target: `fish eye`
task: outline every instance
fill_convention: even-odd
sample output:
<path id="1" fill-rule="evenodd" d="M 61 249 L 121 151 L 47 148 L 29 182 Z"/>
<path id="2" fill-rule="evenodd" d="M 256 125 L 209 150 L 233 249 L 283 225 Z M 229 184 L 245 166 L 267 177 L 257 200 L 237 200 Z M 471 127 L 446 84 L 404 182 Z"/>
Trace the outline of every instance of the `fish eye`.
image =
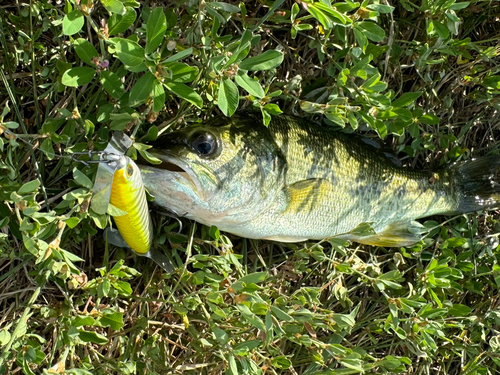
<path id="1" fill-rule="evenodd" d="M 207 132 L 202 132 L 204 133 L 199 133 L 194 135 L 193 139 L 191 142 L 191 146 L 193 150 L 201 156 L 210 156 L 215 154 L 217 150 L 218 145 L 216 140 L 212 134 Z"/>
<path id="2" fill-rule="evenodd" d="M 133 175 L 134 171 L 134 169 L 132 165 L 133 164 L 129 164 L 126 169 L 127 177 L 129 178 Z"/>

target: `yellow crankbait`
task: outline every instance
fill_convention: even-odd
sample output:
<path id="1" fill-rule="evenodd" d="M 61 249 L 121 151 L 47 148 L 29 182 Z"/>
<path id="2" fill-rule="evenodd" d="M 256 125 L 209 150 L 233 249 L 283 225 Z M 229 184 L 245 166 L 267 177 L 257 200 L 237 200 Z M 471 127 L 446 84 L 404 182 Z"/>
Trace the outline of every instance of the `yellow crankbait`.
<path id="1" fill-rule="evenodd" d="M 110 203 L 119 209 L 128 213 L 121 216 L 114 216 L 114 220 L 119 231 L 125 241 L 132 250 L 142 255 L 146 254 L 151 248 L 153 236 L 153 231 L 151 218 L 149 214 L 145 191 L 140 171 L 136 164 L 128 156 L 122 156 L 126 163 L 123 167 L 115 171 L 110 196 Z"/>
<path id="2" fill-rule="evenodd" d="M 105 229 L 105 236 L 108 242 L 116 246 L 131 248 L 137 255 L 145 256 L 153 260 L 167 272 L 172 273 L 174 269 L 168 258 L 153 247 L 153 229 L 148 207 L 145 190 L 139 169 L 132 159 L 124 154 L 132 144 L 130 138 L 121 133 L 115 133 L 104 151 L 100 152 L 88 152 L 89 158 L 97 154 L 100 160 L 83 163 L 99 163 L 96 178 L 94 185 L 91 207 L 97 214 L 106 214 L 110 204 L 125 213 L 121 215 L 112 214 L 118 230 L 109 228 Z"/>

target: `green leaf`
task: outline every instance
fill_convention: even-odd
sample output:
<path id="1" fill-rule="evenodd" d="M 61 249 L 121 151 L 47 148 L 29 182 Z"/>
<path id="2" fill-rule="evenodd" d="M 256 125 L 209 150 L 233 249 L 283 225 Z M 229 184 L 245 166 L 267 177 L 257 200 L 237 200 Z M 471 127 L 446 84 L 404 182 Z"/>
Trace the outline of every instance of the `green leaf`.
<path id="1" fill-rule="evenodd" d="M 125 15 L 114 14 L 109 18 L 108 23 L 108 35 L 111 36 L 121 33 L 125 31 L 135 22 L 136 18 L 136 11 L 131 7 L 126 6 Z"/>
<path id="2" fill-rule="evenodd" d="M 245 305 L 241 304 L 237 304 L 236 307 L 242 314 L 243 317 L 253 326 L 263 331 L 265 331 L 265 326 L 262 320 L 256 314 L 252 313 L 250 309 Z"/>
<path id="3" fill-rule="evenodd" d="M 112 113 L 113 113 L 114 107 L 112 103 L 107 103 L 99 106 L 97 114 L 97 121 L 101 123 L 109 120 Z"/>
<path id="4" fill-rule="evenodd" d="M 289 315 L 276 306 L 271 306 L 270 308 L 272 312 L 278 320 L 282 321 L 291 322 L 295 320 Z"/>
<path id="5" fill-rule="evenodd" d="M 71 325 L 74 327 L 79 327 L 86 326 L 84 325 L 90 326 L 94 325 L 95 321 L 93 317 L 89 316 L 77 316 L 72 320 Z"/>
<path id="6" fill-rule="evenodd" d="M 375 122 L 375 129 L 381 139 L 384 139 L 387 135 L 388 131 L 387 130 L 387 126 L 385 122 L 383 121 L 378 120 L 376 121 Z"/>
<path id="7" fill-rule="evenodd" d="M 289 359 L 284 356 L 279 356 L 277 357 L 276 357 L 271 360 L 271 364 L 275 367 L 282 369 L 289 369 L 292 364 L 292 363 Z"/>
<path id="8" fill-rule="evenodd" d="M 98 333 L 92 331 L 78 330 L 80 339 L 85 342 L 91 342 L 96 344 L 103 345 L 107 343 L 108 339 L 104 336 Z"/>
<path id="9" fill-rule="evenodd" d="M 137 106 L 145 102 L 149 95 L 153 93 L 154 87 L 154 81 L 156 81 L 156 77 L 152 73 L 148 71 L 143 75 L 137 81 L 134 85 L 130 93 L 129 100 L 129 105 L 132 107 Z"/>
<path id="10" fill-rule="evenodd" d="M 129 283 L 125 281 L 117 281 L 112 283 L 113 287 L 120 293 L 127 296 L 132 294 L 132 289 Z"/>
<path id="11" fill-rule="evenodd" d="M 235 78 L 236 83 L 250 94 L 258 98 L 262 98 L 266 95 L 261 85 L 258 81 L 253 79 L 243 72 L 239 71 Z"/>
<path id="12" fill-rule="evenodd" d="M 471 314 L 472 310 L 471 308 L 465 305 L 461 304 L 454 304 L 452 305 L 454 306 L 449 309 L 449 314 L 456 317 L 467 317 Z"/>
<path id="13" fill-rule="evenodd" d="M 209 230 L 209 234 L 211 238 L 217 241 L 218 241 L 220 237 L 220 232 L 218 228 L 214 225 L 212 225 Z"/>
<path id="14" fill-rule="evenodd" d="M 120 330 L 123 326 L 123 314 L 119 312 L 114 312 L 112 313 L 107 313 L 102 316 L 98 321 L 102 327 L 109 327 L 114 330 Z"/>
<path id="15" fill-rule="evenodd" d="M 449 20 L 455 23 L 459 23 L 461 21 L 459 17 L 458 18 L 455 14 L 448 12 L 446 12 L 445 15 Z"/>
<path id="16" fill-rule="evenodd" d="M 47 157 L 48 160 L 52 160 L 53 159 L 55 155 L 53 147 L 52 140 L 49 138 L 48 138 L 44 140 L 41 145 L 40 148 L 44 153 Z"/>
<path id="17" fill-rule="evenodd" d="M 448 8 L 451 10 L 459 10 L 467 8 L 470 4 L 470 2 L 461 2 L 453 4 Z"/>
<path id="18" fill-rule="evenodd" d="M 157 165 L 162 163 L 162 161 L 154 156 L 152 154 L 145 150 L 138 149 L 139 152 L 142 157 L 147 161 L 152 164 L 156 164 Z M 134 147 L 136 144 L 138 143 L 134 143 Z"/>
<path id="19" fill-rule="evenodd" d="M 212 332 L 215 336 L 216 340 L 222 345 L 225 345 L 230 339 L 230 337 L 227 332 L 216 326 L 212 326 L 211 328 Z"/>
<path id="20" fill-rule="evenodd" d="M 33 180 L 26 183 L 21 186 L 17 193 L 20 195 L 28 194 L 33 192 L 37 190 L 40 185 L 40 181 L 37 179 L 38 180 Z"/>
<path id="21" fill-rule="evenodd" d="M 176 12 L 177 11 L 173 9 L 175 8 L 170 8 L 166 10 L 166 14 L 167 24 L 168 29 L 172 29 L 177 23 L 178 19 Z"/>
<path id="22" fill-rule="evenodd" d="M 398 99 L 397 99 L 391 103 L 392 106 L 396 108 L 397 107 L 406 107 L 414 103 L 422 94 L 422 92 L 410 92 L 402 94 Z"/>
<path id="23" fill-rule="evenodd" d="M 391 6 L 387 5 L 379 4 L 369 4 L 368 6 L 367 4 L 367 9 L 373 10 L 383 14 L 387 14 L 392 13 L 392 12 L 395 8 Z"/>
<path id="24" fill-rule="evenodd" d="M 441 22 L 435 21 L 434 20 L 430 22 L 433 24 L 434 29 L 439 37 L 442 39 L 446 39 L 449 38 L 450 34 L 450 32 L 447 26 Z"/>
<path id="25" fill-rule="evenodd" d="M 72 229 L 76 227 L 80 221 L 81 220 L 77 217 L 71 217 L 67 219 L 62 220 L 67 224 L 68 228 Z"/>
<path id="26" fill-rule="evenodd" d="M 282 113 L 282 112 L 278 105 L 270 103 L 268 105 L 267 103 L 264 107 L 265 110 L 272 115 L 277 115 Z"/>
<path id="27" fill-rule="evenodd" d="M 61 125 L 67 121 L 65 117 L 58 117 L 54 118 L 47 118 L 43 124 L 42 127 L 42 133 L 48 133 L 52 134 L 56 132 L 61 126 Z"/>
<path id="28" fill-rule="evenodd" d="M 166 95 L 162 84 L 157 80 L 155 79 L 153 83 L 154 88 L 153 89 L 153 111 L 158 112 L 162 110 L 165 104 Z"/>
<path id="29" fill-rule="evenodd" d="M 81 38 L 79 38 L 75 40 L 74 39 L 73 44 L 75 51 L 81 60 L 90 65 L 94 65 L 92 62 L 93 58 L 98 56 L 98 54 L 96 50 L 92 44 L 85 39 Z"/>
<path id="30" fill-rule="evenodd" d="M 293 24 L 295 20 L 300 10 L 300 9 L 297 3 L 294 3 L 292 6 L 290 19 Z"/>
<path id="31" fill-rule="evenodd" d="M 445 240 L 443 243 L 440 247 L 443 249 L 450 248 L 455 248 L 462 247 L 467 241 L 465 238 L 461 237 L 455 237 Z"/>
<path id="32" fill-rule="evenodd" d="M 439 117 L 438 117 L 433 114 L 426 114 L 422 116 L 419 119 L 420 122 L 429 125 L 434 125 L 439 124 L 440 120 Z"/>
<path id="33" fill-rule="evenodd" d="M 114 14 L 118 14 L 121 15 L 125 14 L 125 7 L 121 1 L 117 0 L 101 0 L 101 2 L 105 8 L 110 14 L 110 15 Z"/>
<path id="34" fill-rule="evenodd" d="M 267 125 L 268 127 L 272 118 L 270 114 L 263 108 L 265 107 L 261 107 L 261 111 L 263 118 L 264 125 L 267 127 Z"/>
<path id="35" fill-rule="evenodd" d="M 76 182 L 80 185 L 89 189 L 93 189 L 93 184 L 91 180 L 82 172 L 76 168 L 74 168 L 73 171 L 73 177 Z"/>
<path id="36" fill-rule="evenodd" d="M 130 114 L 128 113 L 114 113 L 110 114 L 110 116 L 111 121 L 110 126 L 111 129 L 121 131 L 125 129 L 128 124 L 129 123 L 138 119 L 138 117 Z"/>
<path id="37" fill-rule="evenodd" d="M 368 40 L 367 38 L 362 30 L 355 27 L 353 29 L 356 40 L 360 48 L 361 47 L 364 53 L 366 47 L 368 44 Z"/>
<path id="38" fill-rule="evenodd" d="M 63 85 L 71 87 L 75 87 L 82 86 L 91 82 L 96 72 L 94 68 L 86 67 L 79 67 L 73 68 L 65 71 L 62 77 L 61 81 Z"/>
<path id="39" fill-rule="evenodd" d="M 361 356 L 357 353 L 352 353 L 345 357 L 340 360 L 340 363 L 346 367 L 360 373 L 364 373 L 363 363 L 365 363 L 358 357 Z"/>
<path id="40" fill-rule="evenodd" d="M 11 337 L 11 336 L 10 332 L 6 329 L 5 328 L 1 330 L 0 331 L 0 346 L 4 346 L 5 345 L 10 341 Z"/>
<path id="41" fill-rule="evenodd" d="M 235 84 L 231 80 L 227 78 L 223 78 L 219 86 L 218 97 L 218 106 L 224 114 L 225 116 L 229 117 L 233 115 L 237 108 L 239 103 L 239 95 L 238 90 Z"/>
<path id="42" fill-rule="evenodd" d="M 361 87 L 361 88 L 365 89 L 369 89 L 370 88 L 377 84 L 380 80 L 381 76 L 380 73 L 377 72 L 367 80 L 365 81 Z"/>
<path id="43" fill-rule="evenodd" d="M 334 113 L 328 112 L 326 114 L 325 112 L 325 117 L 332 122 L 337 125 L 343 128 L 345 127 L 345 123 L 343 119 L 340 115 Z"/>
<path id="44" fill-rule="evenodd" d="M 145 50 L 148 55 L 155 51 L 162 42 L 164 36 L 167 29 L 167 24 L 165 15 L 162 7 L 158 7 L 153 10 L 149 16 L 146 26 L 146 48 Z"/>
<path id="45" fill-rule="evenodd" d="M 376 24 L 372 22 L 369 22 L 365 21 L 363 22 L 357 23 L 354 27 L 362 31 L 363 34 L 370 40 L 375 42 L 379 42 L 383 40 L 385 37 L 385 32 L 381 27 Z"/>
<path id="46" fill-rule="evenodd" d="M 124 86 L 122 81 L 118 75 L 110 71 L 102 71 L 100 75 L 100 79 L 103 86 L 107 93 L 116 99 L 120 99 L 124 93 Z"/>
<path id="47" fill-rule="evenodd" d="M 177 61 L 192 54 L 193 50 L 193 48 L 188 48 L 175 54 L 170 57 L 163 62 L 166 63 Z"/>
<path id="48" fill-rule="evenodd" d="M 229 13 L 238 13 L 241 11 L 239 7 L 228 3 L 222 2 L 211 2 L 208 4 L 214 8 L 225 11 Z"/>
<path id="49" fill-rule="evenodd" d="M 331 5 L 327 5 L 323 3 L 317 2 L 312 4 L 308 2 L 307 11 L 314 17 L 322 24 L 324 28 L 329 30 L 333 28 L 337 24 L 344 25 L 351 21 L 341 13 L 334 9 L 333 9 Z"/>
<path id="50" fill-rule="evenodd" d="M 258 340 L 248 340 L 250 341 L 245 341 L 241 342 L 235 346 L 234 346 L 233 350 L 237 353 L 241 353 L 238 355 L 244 355 L 259 347 L 262 343 L 262 341 Z"/>
<path id="51" fill-rule="evenodd" d="M 165 79 L 163 83 L 166 88 L 171 91 L 178 96 L 187 101 L 193 104 L 199 108 L 202 108 L 203 104 L 203 100 L 200 95 L 193 90 L 193 89 L 186 85 L 181 83 L 178 83 Z"/>
<path id="52" fill-rule="evenodd" d="M 248 58 L 241 62 L 239 66 L 240 69 L 252 71 L 258 71 L 269 70 L 275 68 L 281 64 L 285 56 L 281 52 L 274 50 L 268 50 L 260 55 Z"/>
<path id="53" fill-rule="evenodd" d="M 232 285 L 233 289 L 234 289 L 235 284 L 237 287 L 242 286 L 243 283 L 247 284 L 251 283 L 255 283 L 256 284 L 264 281 L 267 277 L 268 273 L 266 272 L 255 272 L 242 277 Z"/>
<path id="54" fill-rule="evenodd" d="M 132 41 L 128 39 L 121 39 L 115 43 L 115 50 L 116 54 L 121 61 L 126 65 L 130 67 L 135 67 L 140 66 L 144 62 L 145 56 L 145 52 L 143 48 L 136 42 Z"/>
<path id="55" fill-rule="evenodd" d="M 84 24 L 84 17 L 82 13 L 78 10 L 74 10 L 64 16 L 63 21 L 63 35 L 73 35 L 79 32 L 82 28 Z"/>
<path id="56" fill-rule="evenodd" d="M 165 67 L 171 71 L 171 75 L 170 80 L 180 83 L 187 83 L 193 81 L 199 73 L 199 69 L 197 67 L 178 62 L 174 62 L 166 64 L 165 63 Z"/>

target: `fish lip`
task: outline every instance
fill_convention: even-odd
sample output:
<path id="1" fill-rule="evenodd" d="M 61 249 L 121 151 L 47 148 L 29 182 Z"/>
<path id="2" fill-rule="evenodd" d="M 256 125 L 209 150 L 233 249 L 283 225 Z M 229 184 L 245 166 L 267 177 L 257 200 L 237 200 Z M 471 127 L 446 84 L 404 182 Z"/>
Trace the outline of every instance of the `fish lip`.
<path id="1" fill-rule="evenodd" d="M 195 191 L 200 198 L 202 198 L 204 194 L 200 181 L 193 169 L 190 165 L 172 154 L 164 151 L 160 153 L 156 152 L 155 153 L 152 149 L 151 154 L 161 160 L 161 164 L 156 164 L 142 163 L 142 165 L 147 165 L 151 169 L 156 169 L 173 174 L 175 177 L 179 178 L 182 182 L 187 182 L 194 192 Z M 168 164 L 175 166 L 181 171 L 175 170 Z"/>

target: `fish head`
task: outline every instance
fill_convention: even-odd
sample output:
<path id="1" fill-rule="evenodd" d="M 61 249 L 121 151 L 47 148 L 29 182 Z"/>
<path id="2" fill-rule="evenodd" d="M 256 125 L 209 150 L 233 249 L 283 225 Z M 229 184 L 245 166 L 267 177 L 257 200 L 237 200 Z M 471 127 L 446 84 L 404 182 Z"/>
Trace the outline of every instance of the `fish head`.
<path id="1" fill-rule="evenodd" d="M 144 183 L 149 192 L 154 195 L 156 204 L 182 216 L 191 218 L 205 224 L 222 225 L 220 224 L 236 225 L 252 219 L 259 215 L 279 193 L 284 185 L 284 176 L 286 163 L 268 128 L 255 122 L 248 123 L 248 119 L 234 117 L 230 119 L 224 118 L 217 118 L 205 124 L 194 126 L 173 132 L 155 142 L 153 149 L 149 150 L 155 157 L 161 160 L 161 165 L 140 165 Z"/>

